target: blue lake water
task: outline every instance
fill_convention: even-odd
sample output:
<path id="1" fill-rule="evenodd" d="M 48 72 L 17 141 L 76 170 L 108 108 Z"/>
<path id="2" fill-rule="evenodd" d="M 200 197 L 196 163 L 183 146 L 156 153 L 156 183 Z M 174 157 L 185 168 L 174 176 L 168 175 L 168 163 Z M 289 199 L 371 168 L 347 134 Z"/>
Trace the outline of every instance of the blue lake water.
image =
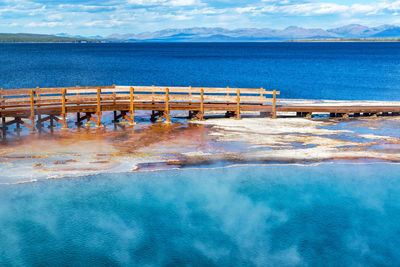
<path id="1" fill-rule="evenodd" d="M 283 98 L 333 99 L 350 100 L 400 100 L 400 43 L 149 43 L 132 44 L 0 44 L 0 87 L 9 88 L 21 88 L 86 85 L 145 85 L 238 87 L 257 88 L 261 87 L 280 90 Z"/>
<path id="2" fill-rule="evenodd" d="M 169 171 L 90 176 L 85 178 L 63 179 L 0 187 L 0 265 L 31 266 L 85 266 L 118 265 L 133 266 L 138 265 L 175 266 L 179 265 L 256 266 L 398 266 L 400 262 L 400 204 L 398 200 L 400 195 L 399 165 L 377 164 L 368 165 L 334 164 L 324 164 L 316 166 L 274 165 L 237 166 L 226 168 L 173 170 Z"/>

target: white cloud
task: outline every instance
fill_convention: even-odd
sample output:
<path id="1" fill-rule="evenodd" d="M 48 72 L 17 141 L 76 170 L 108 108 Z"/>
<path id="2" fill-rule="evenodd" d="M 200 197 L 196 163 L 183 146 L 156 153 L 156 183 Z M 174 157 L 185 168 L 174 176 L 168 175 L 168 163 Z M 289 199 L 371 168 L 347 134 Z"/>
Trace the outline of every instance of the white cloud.
<path id="1" fill-rule="evenodd" d="M 240 7 L 235 9 L 238 14 L 239 12 L 239 14 L 251 12 L 256 10 L 259 8 L 252 6 L 249 6 L 245 7 Z"/>
<path id="2" fill-rule="evenodd" d="M 188 6 L 198 4 L 196 0 L 171 0 L 165 4 L 168 4 L 166 5 L 177 6 Z"/>
<path id="3" fill-rule="evenodd" d="M 134 5 L 151 6 L 156 5 L 173 6 L 171 7 L 178 6 L 189 6 L 198 4 L 200 3 L 196 0 L 127 0 L 128 4 Z"/>
<path id="4" fill-rule="evenodd" d="M 348 6 L 330 3 L 307 3 L 305 4 L 288 5 L 280 8 L 280 11 L 290 14 L 305 15 L 309 16 L 310 15 L 318 15 L 327 14 L 340 13 L 348 11 L 349 7 Z"/>
<path id="5" fill-rule="evenodd" d="M 165 0 L 128 0 L 127 3 L 130 4 L 135 5 L 139 5 L 148 6 L 158 4 L 165 2 Z"/>
<path id="6" fill-rule="evenodd" d="M 350 5 L 340 4 L 327 2 L 317 3 L 309 3 L 293 4 L 288 0 L 284 0 L 279 2 L 275 0 L 262 0 L 263 2 L 268 3 L 267 5 L 249 6 L 236 8 L 235 10 L 238 14 L 249 13 L 265 13 L 280 14 L 303 16 L 317 16 L 333 14 L 344 16 L 350 16 L 355 14 L 364 15 L 372 15 L 382 13 L 386 10 L 393 11 L 400 11 L 400 1 L 390 2 L 384 2 L 368 4 L 361 4 L 357 3 Z"/>
<path id="7" fill-rule="evenodd" d="M 47 16 L 47 20 L 52 21 L 61 21 L 63 18 L 64 17 L 60 14 L 51 14 Z"/>
<path id="8" fill-rule="evenodd" d="M 379 10 L 379 8 L 375 5 L 369 5 L 357 4 L 353 4 L 350 8 L 351 12 L 354 13 L 361 13 L 372 14 L 376 14 Z"/>
<path id="9" fill-rule="evenodd" d="M 112 20 L 99 20 L 87 22 L 83 24 L 84 26 L 91 27 L 98 27 L 111 28 L 116 26 L 120 26 L 126 23 L 126 22 L 115 19 L 110 19 Z"/>
<path id="10" fill-rule="evenodd" d="M 186 14 L 192 16 L 202 16 L 215 15 L 222 14 L 226 12 L 226 10 L 220 9 L 218 9 L 206 7 L 207 8 L 197 8 L 189 10 L 184 11 L 185 13 Z"/>
<path id="11" fill-rule="evenodd" d="M 400 1 L 384 1 L 384 2 L 380 4 L 380 6 L 381 8 L 393 11 L 399 11 L 400 9 Z"/>
<path id="12" fill-rule="evenodd" d="M 33 22 L 26 24 L 23 26 L 32 28 L 41 27 L 50 27 L 50 28 L 58 26 L 71 26 L 72 24 L 73 23 L 56 22 L 42 22 L 40 23 Z"/>
<path id="13" fill-rule="evenodd" d="M 347 24 L 351 21 L 356 21 L 361 24 L 372 25 L 399 23 L 398 15 L 400 11 L 400 0 L 377 0 L 367 3 L 360 0 L 349 1 L 327 0 L 321 2 L 316 0 L 249 0 L 245 1 L 211 0 L 101 0 L 97 4 L 93 1 L 85 1 L 66 0 L 62 1 L 36 0 L 0 0 L 0 29 L 7 30 L 4 25 L 12 25 L 23 27 L 38 28 L 42 30 L 46 28 L 67 27 L 74 30 L 80 34 L 86 32 L 101 34 L 112 31 L 122 33 L 158 30 L 164 28 L 189 27 L 226 27 L 231 28 L 254 27 L 265 27 L 280 28 L 292 25 L 306 27 L 327 27 Z"/>
<path id="14" fill-rule="evenodd" d="M 189 20 L 192 18 L 185 15 L 176 15 L 170 14 L 166 14 L 161 16 L 161 17 L 165 19 L 179 20 Z"/>

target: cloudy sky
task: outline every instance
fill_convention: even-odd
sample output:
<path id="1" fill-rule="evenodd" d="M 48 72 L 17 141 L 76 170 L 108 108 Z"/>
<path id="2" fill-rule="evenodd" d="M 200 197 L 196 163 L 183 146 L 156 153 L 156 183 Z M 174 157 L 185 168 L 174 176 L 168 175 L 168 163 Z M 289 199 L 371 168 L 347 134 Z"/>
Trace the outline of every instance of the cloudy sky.
<path id="1" fill-rule="evenodd" d="M 324 1 L 304 0 L 60 0 L 0 0 L 0 32 L 60 33 L 88 35 L 108 35 L 114 33 L 137 33 L 168 28 L 206 27 L 224 27 L 229 29 L 247 27 L 266 27 L 280 29 L 291 26 L 331 28 L 352 23 L 362 24 L 368 26 L 376 26 L 384 24 L 400 25 L 400 0 L 359 0 L 355 1 L 343 0 L 328 0 Z"/>

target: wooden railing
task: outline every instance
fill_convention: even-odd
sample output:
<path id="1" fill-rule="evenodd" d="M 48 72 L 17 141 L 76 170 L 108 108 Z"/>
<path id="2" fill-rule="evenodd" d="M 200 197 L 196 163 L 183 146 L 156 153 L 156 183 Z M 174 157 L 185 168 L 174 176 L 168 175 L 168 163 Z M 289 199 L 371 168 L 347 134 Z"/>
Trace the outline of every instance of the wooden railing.
<path id="1" fill-rule="evenodd" d="M 0 93 L 1 99 L 0 107 L 1 117 L 10 116 L 12 112 L 19 113 L 23 112 L 28 113 L 33 125 L 35 115 L 40 114 L 46 114 L 46 111 L 53 110 L 58 110 L 65 125 L 66 114 L 79 107 L 84 113 L 86 109 L 94 107 L 98 118 L 96 123 L 100 123 L 100 117 L 104 107 L 110 107 L 106 110 L 127 110 L 131 115 L 129 120 L 133 121 L 133 116 L 136 109 L 151 109 L 152 106 L 164 106 L 164 114 L 167 121 L 169 121 L 169 111 L 175 109 L 186 110 L 197 109 L 200 114 L 204 114 L 205 110 L 211 110 L 215 108 L 232 110 L 235 106 L 234 112 L 239 119 L 240 115 L 241 106 L 245 104 L 249 105 L 262 106 L 267 103 L 272 106 L 272 116 L 276 119 L 276 106 L 278 91 L 268 91 L 262 88 L 258 89 L 236 88 L 216 88 L 182 87 L 138 86 L 114 86 L 88 87 L 41 88 L 23 89 L 1 89 Z"/>
<path id="2" fill-rule="evenodd" d="M 101 101 L 112 101 L 116 103 L 130 101 L 130 89 L 133 88 L 133 102 L 163 102 L 168 98 L 169 102 L 180 102 L 197 103 L 201 102 L 228 103 L 240 103 L 244 102 L 265 104 L 264 103 L 268 102 L 276 103 L 276 96 L 281 92 L 275 91 L 268 91 L 264 89 L 222 88 L 175 87 L 136 86 L 114 86 L 110 87 L 105 86 L 101 87 L 78 87 L 56 88 L 13 89 L 1 89 L 0 93 L 1 99 L 1 108 L 24 107 L 31 105 L 33 95 L 34 106 L 57 105 L 62 105 L 64 97 L 66 105 L 81 104 L 88 104 L 97 103 L 99 94 Z M 267 99 L 266 95 L 273 95 Z"/>

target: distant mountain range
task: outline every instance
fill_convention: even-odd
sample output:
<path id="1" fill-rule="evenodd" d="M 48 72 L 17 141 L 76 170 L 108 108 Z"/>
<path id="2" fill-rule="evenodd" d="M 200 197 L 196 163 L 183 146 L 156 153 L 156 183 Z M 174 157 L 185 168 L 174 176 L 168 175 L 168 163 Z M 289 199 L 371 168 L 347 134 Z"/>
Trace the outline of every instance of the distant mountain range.
<path id="1" fill-rule="evenodd" d="M 334 41 L 338 39 L 362 39 L 366 38 L 369 40 L 389 40 L 394 37 L 396 41 L 400 41 L 400 27 L 393 25 L 384 25 L 376 27 L 368 27 L 356 24 L 352 24 L 345 26 L 326 30 L 319 28 L 314 28 L 310 29 L 293 26 L 280 30 L 265 28 L 243 28 L 231 30 L 222 28 L 212 28 L 200 27 L 181 29 L 168 29 L 152 32 L 146 32 L 138 34 L 114 34 L 104 37 L 98 35 L 94 36 L 89 36 L 71 35 L 64 33 L 60 33 L 55 35 L 35 34 L 17 33 L 19 34 L 0 33 L 0 42 L 97 42 L 195 42 L 257 42 L 280 41 L 317 40 L 323 40 Z"/>
<path id="2" fill-rule="evenodd" d="M 255 42 L 260 41 L 278 41 L 302 39 L 352 38 L 377 38 L 400 37 L 400 27 L 393 25 L 384 25 L 377 27 L 368 27 L 355 24 L 351 24 L 343 27 L 325 30 L 318 28 L 314 28 L 310 29 L 293 26 L 280 30 L 265 28 L 243 28 L 232 30 L 221 28 L 209 28 L 201 27 L 181 29 L 168 29 L 152 32 L 146 32 L 138 34 L 114 34 L 106 37 L 106 39 L 111 40 L 138 42 L 220 42 L 251 41 Z"/>
<path id="3" fill-rule="evenodd" d="M 57 33 L 59 34 L 55 34 L 55 36 L 62 37 L 72 38 L 85 39 L 90 39 L 94 40 L 99 39 L 103 39 L 105 38 L 99 35 L 91 36 L 74 35 L 72 35 L 65 33 Z"/>

